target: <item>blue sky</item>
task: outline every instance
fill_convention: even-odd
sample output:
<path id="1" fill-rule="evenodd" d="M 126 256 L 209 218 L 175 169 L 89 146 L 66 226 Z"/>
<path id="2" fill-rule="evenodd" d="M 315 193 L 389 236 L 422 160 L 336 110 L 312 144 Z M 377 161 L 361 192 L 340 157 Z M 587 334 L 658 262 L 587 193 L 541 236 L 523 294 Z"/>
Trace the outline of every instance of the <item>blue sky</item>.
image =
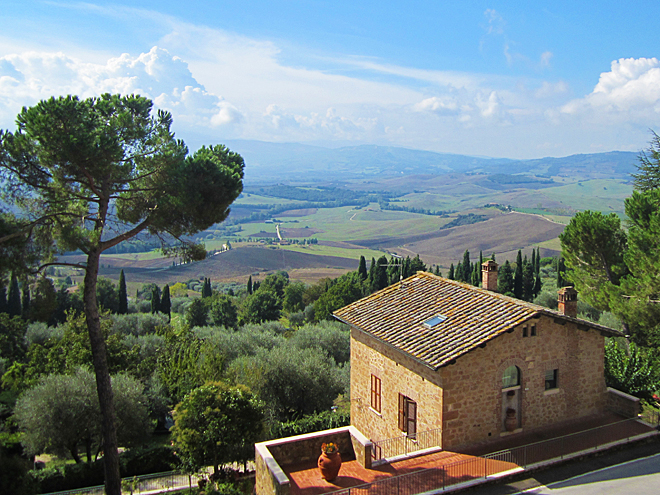
<path id="1" fill-rule="evenodd" d="M 13 128 L 15 115 L 21 108 L 53 95 L 74 93 L 86 98 L 104 92 L 140 93 L 153 99 L 157 106 L 173 112 L 177 134 L 193 147 L 233 139 L 251 139 L 336 146 L 367 144 L 391 145 L 445 152 L 516 158 L 530 158 L 616 150 L 638 151 L 647 146 L 650 129 L 660 130 L 659 2 L 579 2 L 309 1 L 151 1 L 83 3 L 3 0 L 0 22 L 0 128 Z"/>

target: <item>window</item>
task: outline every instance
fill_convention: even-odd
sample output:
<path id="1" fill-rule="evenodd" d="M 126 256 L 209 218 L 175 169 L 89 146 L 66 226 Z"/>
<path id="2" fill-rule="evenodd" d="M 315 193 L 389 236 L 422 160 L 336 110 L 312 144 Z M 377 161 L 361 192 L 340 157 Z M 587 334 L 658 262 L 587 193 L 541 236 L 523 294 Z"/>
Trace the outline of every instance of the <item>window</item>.
<path id="1" fill-rule="evenodd" d="M 532 336 L 536 336 L 536 326 L 534 323 L 532 326 L 531 324 L 531 328 L 530 335 Z"/>
<path id="2" fill-rule="evenodd" d="M 548 370 L 545 373 L 545 390 L 556 389 L 558 382 L 558 369 Z"/>
<path id="3" fill-rule="evenodd" d="M 373 374 L 371 376 L 371 408 L 380 414 L 381 411 L 381 379 Z"/>
<path id="4" fill-rule="evenodd" d="M 425 321 L 423 324 L 426 328 L 432 328 L 440 323 L 441 323 L 445 321 L 447 317 L 439 314 Z"/>
<path id="5" fill-rule="evenodd" d="M 399 429 L 404 432 L 410 437 L 415 438 L 416 436 L 416 425 L 417 407 L 416 402 L 401 394 L 399 394 Z"/>
<path id="6" fill-rule="evenodd" d="M 523 338 L 528 336 L 528 330 L 527 326 L 524 326 L 522 330 L 522 336 Z"/>
<path id="7" fill-rule="evenodd" d="M 520 385 L 520 371 L 518 367 L 514 365 L 507 368 L 504 372 L 502 379 L 502 388 L 504 389 Z"/>

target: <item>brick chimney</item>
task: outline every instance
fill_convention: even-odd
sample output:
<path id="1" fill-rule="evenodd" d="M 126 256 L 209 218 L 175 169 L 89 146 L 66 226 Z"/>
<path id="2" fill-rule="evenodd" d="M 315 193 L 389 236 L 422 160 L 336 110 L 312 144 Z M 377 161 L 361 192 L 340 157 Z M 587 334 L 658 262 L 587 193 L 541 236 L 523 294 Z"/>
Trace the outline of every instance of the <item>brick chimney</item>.
<path id="1" fill-rule="evenodd" d="M 572 287 L 564 287 L 558 291 L 558 308 L 559 312 L 567 316 L 575 318 L 577 317 L 577 291 Z"/>
<path id="2" fill-rule="evenodd" d="M 498 284 L 498 264 L 492 260 L 488 260 L 482 264 L 482 287 L 487 290 L 497 292 Z"/>

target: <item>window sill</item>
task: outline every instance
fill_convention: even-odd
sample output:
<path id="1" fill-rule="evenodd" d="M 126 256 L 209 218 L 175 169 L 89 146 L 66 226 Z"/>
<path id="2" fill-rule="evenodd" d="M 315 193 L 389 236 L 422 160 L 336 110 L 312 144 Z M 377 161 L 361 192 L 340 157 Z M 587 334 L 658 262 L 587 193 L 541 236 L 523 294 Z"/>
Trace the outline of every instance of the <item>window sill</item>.
<path id="1" fill-rule="evenodd" d="M 369 410 L 376 415 L 382 418 L 382 414 L 383 413 L 379 412 L 371 407 L 369 407 Z"/>
<path id="2" fill-rule="evenodd" d="M 543 394 L 545 396 L 549 396 L 558 394 L 561 390 L 558 388 L 552 388 L 554 389 L 549 389 L 544 391 Z"/>
<path id="3" fill-rule="evenodd" d="M 523 431 L 523 428 L 516 428 L 516 429 L 510 432 L 507 431 L 503 432 L 500 433 L 500 437 L 503 437 L 520 433 Z"/>

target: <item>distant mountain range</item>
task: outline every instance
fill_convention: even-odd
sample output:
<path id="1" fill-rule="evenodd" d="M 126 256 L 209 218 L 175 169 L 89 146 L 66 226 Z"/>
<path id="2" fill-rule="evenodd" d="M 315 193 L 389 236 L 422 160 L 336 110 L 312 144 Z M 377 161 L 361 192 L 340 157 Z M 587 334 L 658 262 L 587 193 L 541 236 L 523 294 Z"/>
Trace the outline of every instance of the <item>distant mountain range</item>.
<path id="1" fill-rule="evenodd" d="M 333 149 L 294 143 L 272 143 L 259 141 L 235 140 L 226 143 L 231 150 L 240 153 L 246 161 L 246 183 L 298 181 L 331 181 L 363 178 L 423 174 L 439 175 L 448 173 L 527 174 L 542 176 L 555 176 L 560 175 L 585 179 L 594 178 L 613 178 L 628 179 L 630 174 L 636 171 L 637 153 L 616 151 L 603 153 L 574 155 L 558 158 L 546 158 L 527 160 L 518 160 L 498 158 L 487 158 L 385 146 L 365 145 Z"/>

